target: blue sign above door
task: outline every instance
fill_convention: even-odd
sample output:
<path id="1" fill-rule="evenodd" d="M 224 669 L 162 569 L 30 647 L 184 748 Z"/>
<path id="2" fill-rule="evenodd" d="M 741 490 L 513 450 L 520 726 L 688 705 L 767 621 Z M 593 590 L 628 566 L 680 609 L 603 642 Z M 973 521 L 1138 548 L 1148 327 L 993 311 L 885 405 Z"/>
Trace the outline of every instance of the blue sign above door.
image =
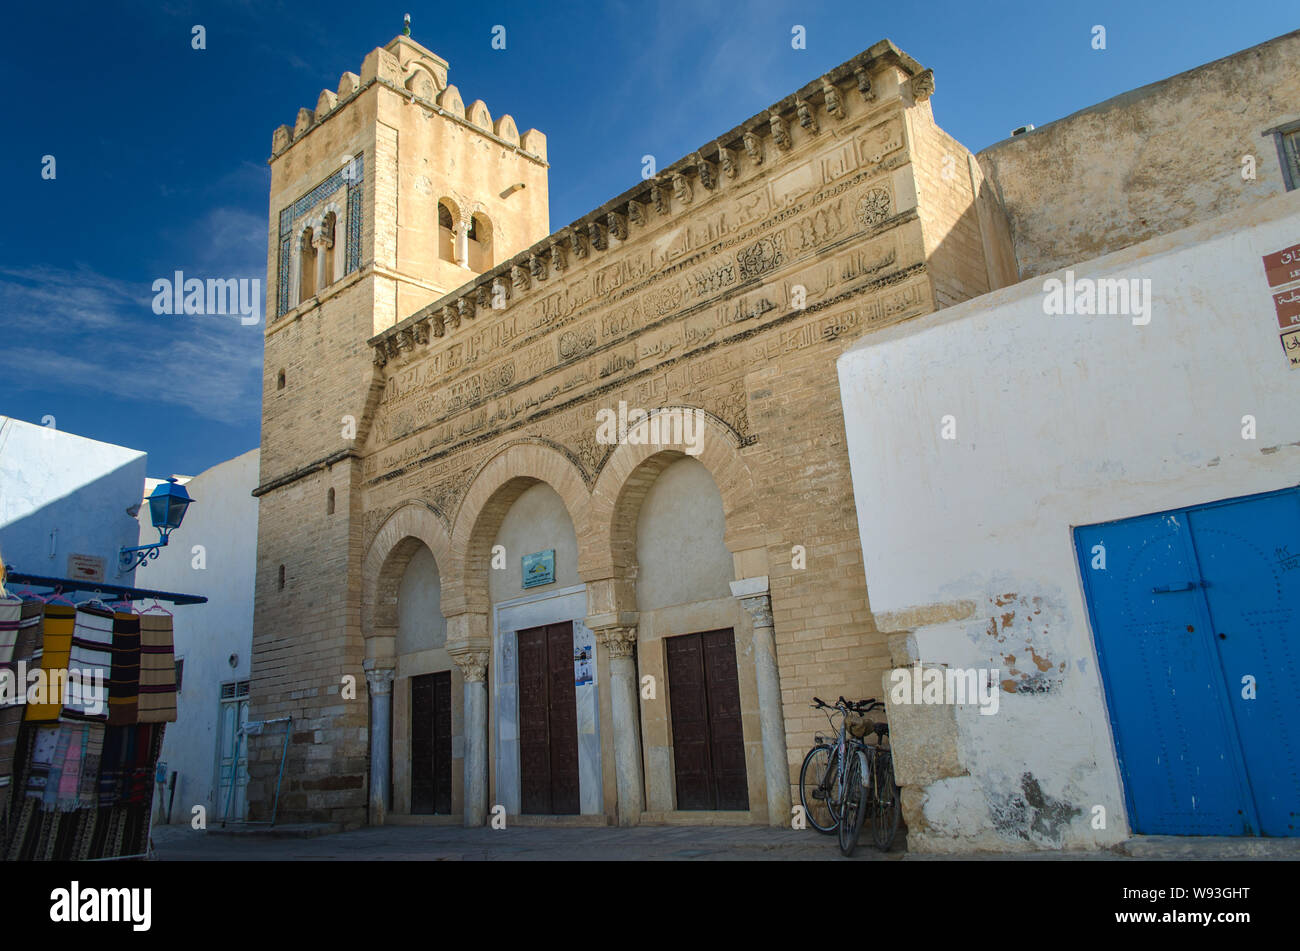
<path id="1" fill-rule="evenodd" d="M 524 555 L 522 561 L 522 588 L 527 589 L 552 583 L 555 579 L 555 549 Z"/>

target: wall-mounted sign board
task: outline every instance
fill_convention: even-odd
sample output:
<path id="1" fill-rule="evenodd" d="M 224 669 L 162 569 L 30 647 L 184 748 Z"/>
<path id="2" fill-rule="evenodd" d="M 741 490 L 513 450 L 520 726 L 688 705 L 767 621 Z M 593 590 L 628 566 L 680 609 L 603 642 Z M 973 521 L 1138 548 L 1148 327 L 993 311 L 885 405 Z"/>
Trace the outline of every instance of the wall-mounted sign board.
<path id="1" fill-rule="evenodd" d="M 67 577 L 79 581 L 104 581 L 105 560 L 100 557 L 82 554 L 69 554 L 67 561 Z"/>
<path id="2" fill-rule="evenodd" d="M 522 561 L 522 588 L 527 589 L 552 583 L 555 579 L 555 549 L 524 555 Z"/>
<path id="3" fill-rule="evenodd" d="M 1290 286 L 1279 292 L 1271 294 L 1278 324 L 1282 331 L 1279 338 L 1291 369 L 1300 369 L 1300 243 L 1262 257 L 1267 281 L 1270 288 Z"/>

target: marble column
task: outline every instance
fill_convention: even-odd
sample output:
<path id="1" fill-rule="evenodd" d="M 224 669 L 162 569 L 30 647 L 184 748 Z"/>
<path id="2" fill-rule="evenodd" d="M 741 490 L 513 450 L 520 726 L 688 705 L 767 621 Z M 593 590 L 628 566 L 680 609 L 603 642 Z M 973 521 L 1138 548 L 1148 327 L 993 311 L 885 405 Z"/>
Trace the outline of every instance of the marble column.
<path id="1" fill-rule="evenodd" d="M 484 825 L 487 819 L 488 782 L 489 776 L 488 747 L 488 699 L 486 679 L 488 670 L 489 652 L 485 650 L 454 651 L 453 659 L 460 670 L 464 681 L 464 761 L 464 826 L 475 827 Z"/>
<path id="2" fill-rule="evenodd" d="M 638 826 L 644 807 L 644 785 L 639 710 L 638 678 L 635 657 L 636 627 L 608 627 L 595 631 L 597 638 L 608 650 L 610 663 L 610 681 L 616 780 L 618 821 L 620 826 Z"/>
<path id="3" fill-rule="evenodd" d="M 751 617 L 753 624 L 753 641 L 762 744 L 764 758 L 769 826 L 788 828 L 791 821 L 792 798 L 779 672 L 777 664 L 769 584 L 767 575 L 731 582 L 732 593 Z"/>
<path id="4" fill-rule="evenodd" d="M 328 235 L 318 230 L 313 236 L 313 243 L 316 253 L 316 266 L 315 279 L 316 293 L 318 297 L 326 286 L 327 265 L 328 257 L 333 246 L 334 242 Z"/>
<path id="5" fill-rule="evenodd" d="M 471 225 L 471 219 L 461 219 L 455 232 L 455 254 L 456 262 L 460 267 L 468 268 L 469 264 L 468 258 L 469 250 L 468 244 Z"/>
<path id="6" fill-rule="evenodd" d="M 377 667 L 372 659 L 363 663 L 363 668 L 367 681 L 370 700 L 370 792 L 369 800 L 370 824 L 380 826 L 384 824 L 391 801 L 390 779 L 391 759 L 391 710 L 392 688 L 395 670 L 389 667 Z"/>

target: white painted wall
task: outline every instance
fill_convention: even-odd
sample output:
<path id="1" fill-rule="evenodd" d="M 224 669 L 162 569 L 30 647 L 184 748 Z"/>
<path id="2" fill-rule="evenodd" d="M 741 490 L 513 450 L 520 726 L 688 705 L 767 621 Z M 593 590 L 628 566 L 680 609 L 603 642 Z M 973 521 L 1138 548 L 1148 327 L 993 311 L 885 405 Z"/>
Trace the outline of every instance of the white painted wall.
<path id="1" fill-rule="evenodd" d="M 411 557 L 398 587 L 398 629 L 396 637 L 396 650 L 399 655 L 446 647 L 446 621 L 440 609 L 440 576 L 434 555 L 422 545 Z"/>
<path id="2" fill-rule="evenodd" d="M 1300 481 L 1300 370 L 1288 369 L 1260 257 L 1300 242 L 1300 193 L 1293 193 L 1074 267 L 1075 276 L 1150 278 L 1155 310 L 1147 327 L 1119 317 L 1045 316 L 1043 282 L 1062 270 L 871 335 L 840 357 L 839 370 L 855 496 L 871 606 L 883 627 L 914 627 L 885 615 L 972 600 L 975 611 L 968 619 L 914 628 L 914 646 L 922 662 L 1007 669 L 1014 654 L 1023 673 L 1030 648 L 1047 663 L 1051 688 L 1044 694 L 1001 693 L 999 714 L 981 717 L 974 706 L 957 708 L 958 756 L 969 775 L 939 780 L 925 789 L 930 848 L 983 847 L 997 849 L 1056 845 L 1025 825 L 1023 775 L 1033 776 L 1046 796 L 1080 812 L 1058 830 L 1062 846 L 1087 848 L 1114 843 L 1128 833 L 1119 776 L 1070 527 L 1282 488 Z M 1087 822 L 1094 804 L 1107 807 L 1108 828 L 1095 832 Z M 944 415 L 955 416 L 956 440 L 939 438 Z M 1242 416 L 1256 418 L 1258 439 L 1242 439 Z"/>
<path id="3" fill-rule="evenodd" d="M 132 586 L 133 573 L 118 574 L 118 550 L 137 545 L 138 526 L 126 510 L 139 502 L 146 473 L 146 453 L 102 442 L 0 415 L 0 554 L 12 569 L 45 576 L 67 577 L 69 554 L 84 554 L 104 559 L 104 582 Z"/>
<path id="4" fill-rule="evenodd" d="M 217 728 L 222 683 L 249 680 L 257 529 L 257 500 L 250 495 L 258 483 L 259 451 L 255 449 L 204 471 L 184 484 L 194 501 L 166 548 L 137 572 L 138 587 L 207 596 L 207 604 L 166 607 L 175 614 L 176 655 L 185 661 L 177 722 L 167 725 L 160 760 L 166 763 L 168 773 L 179 772 L 171 818 L 174 823 L 190 823 L 192 806 L 203 805 L 211 822 L 217 816 L 216 787 Z M 147 503 L 140 511 L 137 545 L 157 541 L 157 530 L 150 524 Z M 196 567 L 195 545 L 203 547 L 204 568 Z M 155 807 L 155 819 L 162 822 L 162 809 Z M 238 656 L 234 667 L 228 662 L 232 654 Z"/>

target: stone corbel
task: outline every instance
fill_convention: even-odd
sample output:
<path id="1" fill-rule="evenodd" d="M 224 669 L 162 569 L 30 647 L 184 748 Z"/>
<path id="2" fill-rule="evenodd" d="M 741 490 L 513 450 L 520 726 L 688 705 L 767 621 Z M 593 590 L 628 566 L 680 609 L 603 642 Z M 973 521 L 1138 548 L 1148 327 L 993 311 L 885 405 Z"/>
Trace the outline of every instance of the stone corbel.
<path id="1" fill-rule="evenodd" d="M 611 211 L 606 216 L 606 223 L 610 236 L 619 240 L 626 240 L 628 236 L 628 229 L 627 218 L 624 214 L 617 211 Z"/>
<path id="2" fill-rule="evenodd" d="M 550 262 L 553 269 L 558 273 L 563 273 L 568 267 L 567 254 L 562 244 L 558 241 L 550 244 Z"/>
<path id="3" fill-rule="evenodd" d="M 752 162 L 756 165 L 761 165 L 764 158 L 764 153 L 762 143 L 759 137 L 754 132 L 748 132 L 743 135 L 743 143 L 747 154 Z"/>
<path id="4" fill-rule="evenodd" d="M 644 203 L 638 200 L 632 200 L 628 202 L 627 217 L 628 221 L 640 227 L 645 226 L 648 222 L 648 218 L 646 206 Z"/>
<path id="5" fill-rule="evenodd" d="M 446 330 L 443 318 L 440 314 L 435 314 L 430 317 L 430 321 L 432 336 L 436 338 L 441 338 L 446 334 Z"/>
<path id="6" fill-rule="evenodd" d="M 422 345 L 427 344 L 429 340 L 429 325 L 430 321 L 427 319 L 421 319 L 415 323 L 412 330 L 415 343 Z"/>
<path id="7" fill-rule="evenodd" d="M 823 92 L 825 109 L 828 114 L 842 121 L 846 116 L 838 89 L 827 79 L 823 77 Z"/>
<path id="8" fill-rule="evenodd" d="M 789 150 L 792 146 L 792 141 L 786 128 L 784 119 L 776 111 L 769 114 L 769 122 L 774 142 L 780 150 L 785 151 Z"/>
<path id="9" fill-rule="evenodd" d="M 456 303 L 456 308 L 459 315 L 462 320 L 472 320 L 476 314 L 476 309 L 474 301 L 471 297 L 467 296 L 458 299 Z"/>
<path id="10" fill-rule="evenodd" d="M 454 330 L 459 326 L 460 318 L 459 314 L 454 308 L 449 305 L 445 305 L 440 310 L 444 326 L 450 331 Z"/>
<path id="11" fill-rule="evenodd" d="M 739 170 L 731 150 L 719 144 L 718 147 L 719 161 L 723 174 L 730 179 L 734 179 L 737 175 Z"/>
<path id="12" fill-rule="evenodd" d="M 796 99 L 796 108 L 800 126 L 810 133 L 815 134 L 819 131 L 819 127 L 811 105 L 806 101 L 802 99 Z"/>
<path id="13" fill-rule="evenodd" d="M 395 335 L 397 343 L 398 350 L 402 352 L 408 352 L 412 350 L 415 342 L 413 332 L 409 329 L 404 328 L 397 331 Z"/>
<path id="14" fill-rule="evenodd" d="M 861 94 L 864 101 L 870 103 L 876 98 L 872 85 L 870 74 L 865 67 L 858 67 L 854 72 L 858 90 Z"/>
<path id="15" fill-rule="evenodd" d="M 911 83 L 913 98 L 915 102 L 924 102 L 932 96 L 935 90 L 934 74 L 932 69 L 927 69 L 912 78 Z"/>
<path id="16" fill-rule="evenodd" d="M 499 275 L 492 280 L 491 289 L 492 305 L 496 310 L 496 300 L 506 301 L 510 300 L 512 295 L 511 282 L 503 280 Z"/>
<path id="17" fill-rule="evenodd" d="M 547 280 L 549 275 L 546 262 L 538 254 L 532 254 L 529 258 L 529 272 L 531 277 L 539 282 Z"/>
<path id="18" fill-rule="evenodd" d="M 669 214 L 668 196 L 666 191 L 658 180 L 654 180 L 650 187 L 649 194 L 651 202 L 657 214 L 665 216 Z"/>
<path id="19" fill-rule="evenodd" d="M 384 367 L 388 361 L 388 357 L 385 344 L 381 342 L 373 348 L 373 364 L 378 367 Z"/>
<path id="20" fill-rule="evenodd" d="M 701 154 L 697 153 L 694 157 L 700 180 L 703 187 L 708 190 L 712 190 L 717 186 L 716 169 L 713 163 L 706 161 Z"/>
<path id="21" fill-rule="evenodd" d="M 606 250 L 608 246 L 606 233 L 604 228 L 598 221 L 591 221 L 588 227 L 588 232 L 590 239 L 591 246 L 600 251 Z"/>
<path id="22" fill-rule="evenodd" d="M 684 174 L 676 173 L 672 177 L 674 199 L 683 204 L 683 205 L 690 204 L 693 199 L 693 189 L 690 181 Z"/>
<path id="23" fill-rule="evenodd" d="M 585 259 L 589 252 L 589 248 L 587 234 L 583 231 L 577 230 L 569 232 L 569 240 L 575 256 L 579 259 Z"/>
<path id="24" fill-rule="evenodd" d="M 487 284 L 479 284 L 475 291 L 475 295 L 477 307 L 483 309 L 490 309 L 491 305 L 491 287 Z"/>
<path id="25" fill-rule="evenodd" d="M 522 292 L 530 290 L 530 276 L 528 271 L 524 268 L 517 265 L 513 265 L 510 272 L 511 278 L 511 282 L 515 290 Z"/>

